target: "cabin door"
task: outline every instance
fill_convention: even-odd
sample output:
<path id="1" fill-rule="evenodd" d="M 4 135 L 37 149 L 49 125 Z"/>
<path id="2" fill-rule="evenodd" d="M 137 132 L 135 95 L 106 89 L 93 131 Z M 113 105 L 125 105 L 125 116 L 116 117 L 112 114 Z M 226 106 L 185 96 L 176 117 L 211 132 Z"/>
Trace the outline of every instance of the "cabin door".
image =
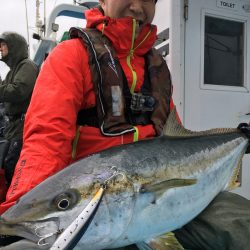
<path id="1" fill-rule="evenodd" d="M 241 122 L 250 122 L 250 1 L 208 0 L 186 0 L 185 45 L 185 73 L 183 122 L 186 127 L 195 130 L 202 130 L 217 127 L 236 127 Z M 245 155 L 242 170 L 242 186 L 235 191 L 250 199 L 250 155 Z"/>

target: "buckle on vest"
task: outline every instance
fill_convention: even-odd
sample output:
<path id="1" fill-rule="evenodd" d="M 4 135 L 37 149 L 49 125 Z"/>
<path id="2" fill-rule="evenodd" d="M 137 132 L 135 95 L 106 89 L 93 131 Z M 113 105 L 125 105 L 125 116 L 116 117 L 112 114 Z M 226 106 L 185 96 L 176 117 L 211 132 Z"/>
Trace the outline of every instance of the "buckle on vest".
<path id="1" fill-rule="evenodd" d="M 132 112 L 136 113 L 143 112 L 153 111 L 154 107 L 156 102 L 154 97 L 150 96 L 144 95 L 141 93 L 133 93 L 132 96 L 130 108 L 131 108 Z"/>

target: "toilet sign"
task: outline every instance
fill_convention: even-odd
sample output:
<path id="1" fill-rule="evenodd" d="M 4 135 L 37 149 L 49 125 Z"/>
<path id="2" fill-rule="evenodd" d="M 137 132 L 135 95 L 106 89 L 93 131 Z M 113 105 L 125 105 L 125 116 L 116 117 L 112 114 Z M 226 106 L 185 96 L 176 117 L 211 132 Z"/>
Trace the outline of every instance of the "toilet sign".
<path id="1" fill-rule="evenodd" d="M 238 10 L 238 5 L 239 3 L 232 1 L 221 0 L 217 0 L 217 7 L 227 9 L 234 10 Z"/>

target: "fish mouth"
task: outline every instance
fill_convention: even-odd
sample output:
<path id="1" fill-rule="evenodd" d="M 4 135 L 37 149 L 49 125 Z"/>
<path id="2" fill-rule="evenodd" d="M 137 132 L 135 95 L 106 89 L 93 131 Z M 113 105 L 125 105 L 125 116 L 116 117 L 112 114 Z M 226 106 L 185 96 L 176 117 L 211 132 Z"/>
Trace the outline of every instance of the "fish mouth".
<path id="1" fill-rule="evenodd" d="M 18 241 L 11 244 L 0 249 L 7 249 L 5 250 L 12 249 L 49 249 L 56 239 L 61 232 L 59 228 L 59 220 L 56 218 L 51 218 L 49 219 L 33 222 L 12 223 L 5 221 L 2 218 L 0 221 L 0 235 L 17 236 L 23 238 Z"/>

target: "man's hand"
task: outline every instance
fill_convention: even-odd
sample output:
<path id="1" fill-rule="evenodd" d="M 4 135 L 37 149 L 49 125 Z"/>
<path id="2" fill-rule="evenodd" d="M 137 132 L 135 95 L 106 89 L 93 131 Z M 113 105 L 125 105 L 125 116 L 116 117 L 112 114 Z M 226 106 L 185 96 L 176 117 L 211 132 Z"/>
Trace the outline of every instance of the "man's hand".
<path id="1" fill-rule="evenodd" d="M 237 128 L 238 129 L 243 133 L 250 139 L 250 125 L 246 123 L 240 123 Z M 248 154 L 250 153 L 250 145 L 248 145 L 248 147 L 245 153 Z"/>

